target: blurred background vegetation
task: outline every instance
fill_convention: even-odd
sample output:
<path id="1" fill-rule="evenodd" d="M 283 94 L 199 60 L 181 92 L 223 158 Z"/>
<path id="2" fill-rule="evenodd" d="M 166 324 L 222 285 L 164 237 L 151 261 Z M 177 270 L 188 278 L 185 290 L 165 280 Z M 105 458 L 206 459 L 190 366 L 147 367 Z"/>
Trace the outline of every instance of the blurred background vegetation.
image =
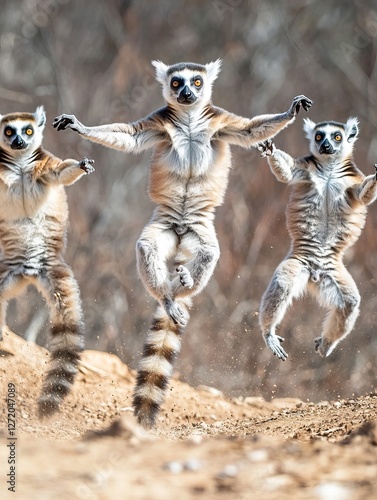
<path id="1" fill-rule="evenodd" d="M 49 123 L 60 113 L 73 113 L 86 125 L 138 119 L 164 104 L 149 61 L 157 58 L 169 64 L 187 60 L 203 63 L 222 57 L 224 66 L 214 87 L 214 104 L 245 116 L 286 111 L 295 95 L 303 93 L 315 101 L 309 115 L 313 121 L 333 120 L 344 121 L 350 116 L 359 117 L 361 132 L 356 147 L 356 163 L 366 173 L 372 173 L 377 159 L 377 6 L 375 1 L 305 0 L 301 2 L 268 0 L 184 0 L 166 1 L 126 0 L 79 2 L 71 0 L 2 0 L 0 20 L 0 113 L 34 110 L 40 103 L 46 107 Z M 283 364 L 265 348 L 258 325 L 258 308 L 261 297 L 278 263 L 288 251 L 289 240 L 285 226 L 285 209 L 290 189 L 276 181 L 255 149 L 247 151 L 233 147 L 233 167 L 225 203 L 217 212 L 216 226 L 222 253 L 215 274 L 205 291 L 195 298 L 191 318 L 176 367 L 182 379 L 191 383 L 213 385 L 232 395 L 293 396 L 316 401 L 365 393 L 376 386 L 377 258 L 377 204 L 371 206 L 364 233 L 355 247 L 347 254 L 347 264 L 358 285 L 362 296 L 361 313 L 354 331 L 327 360 L 321 359 L 314 351 L 313 339 L 320 334 L 324 312 L 310 297 L 295 303 L 280 328 L 290 358 Z M 66 256 L 81 287 L 85 315 L 87 347 L 116 353 L 135 369 L 155 306 L 144 290 L 135 270 L 135 242 L 154 209 L 147 195 L 149 152 L 135 157 L 97 146 L 69 131 L 59 134 L 47 125 L 44 146 L 62 158 L 87 156 L 95 159 L 96 172 L 68 189 L 71 219 Z M 31 289 L 24 298 L 10 303 L 7 323 L 19 334 L 43 344 L 47 343 L 47 312 L 39 295 Z M 303 111 L 294 124 L 276 138 L 276 145 L 296 157 L 309 153 L 302 129 Z"/>

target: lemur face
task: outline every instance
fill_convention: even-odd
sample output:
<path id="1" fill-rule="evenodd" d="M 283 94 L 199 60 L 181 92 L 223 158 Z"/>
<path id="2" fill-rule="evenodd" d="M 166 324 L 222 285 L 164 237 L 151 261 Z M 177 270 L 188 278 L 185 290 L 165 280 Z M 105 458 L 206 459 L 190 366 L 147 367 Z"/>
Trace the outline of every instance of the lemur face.
<path id="1" fill-rule="evenodd" d="M 332 121 L 326 122 L 315 123 L 308 119 L 304 119 L 304 128 L 306 135 L 310 142 L 310 151 L 314 156 L 323 160 L 332 158 L 339 159 L 352 155 L 354 142 L 357 140 L 358 130 L 358 122 L 357 118 L 349 118 L 345 124 Z"/>
<path id="2" fill-rule="evenodd" d="M 31 152 L 38 148 L 41 144 L 46 120 L 44 109 L 41 105 L 34 113 L 14 113 L 2 116 L 0 114 L 0 147 L 10 152 L 13 156 L 16 154 L 22 155 L 26 151 Z"/>
<path id="3" fill-rule="evenodd" d="M 186 68 L 181 71 L 175 71 L 168 75 L 170 87 L 170 97 L 175 100 L 180 104 L 187 105 L 191 105 L 201 98 L 203 92 L 205 73 L 204 71 L 193 70 Z"/>
<path id="4" fill-rule="evenodd" d="M 180 63 L 168 66 L 159 61 L 152 62 L 156 69 L 156 77 L 163 87 L 163 95 L 168 104 L 176 107 L 177 105 L 185 107 L 208 103 L 210 101 L 212 92 L 212 85 L 218 74 L 221 64 L 221 60 L 216 61 L 205 65 L 190 63 Z"/>

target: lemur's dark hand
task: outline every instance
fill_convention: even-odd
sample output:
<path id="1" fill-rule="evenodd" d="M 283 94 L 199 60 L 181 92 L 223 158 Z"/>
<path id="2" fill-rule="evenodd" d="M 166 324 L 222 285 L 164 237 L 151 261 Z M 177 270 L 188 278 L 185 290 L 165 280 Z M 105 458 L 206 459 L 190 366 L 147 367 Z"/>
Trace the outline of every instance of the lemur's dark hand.
<path id="1" fill-rule="evenodd" d="M 275 148 L 275 146 L 272 140 L 270 139 L 258 144 L 257 147 L 261 154 L 262 159 L 263 158 L 267 156 L 272 156 L 274 152 Z"/>
<path id="2" fill-rule="evenodd" d="M 59 131 L 69 128 L 80 133 L 84 131 L 84 127 L 77 119 L 74 115 L 70 115 L 62 114 L 54 119 L 52 126 L 58 130 Z"/>
<path id="3" fill-rule="evenodd" d="M 293 100 L 291 105 L 288 111 L 288 115 L 289 115 L 294 118 L 298 114 L 301 107 L 302 106 L 305 111 L 308 111 L 311 106 L 312 106 L 313 102 L 312 100 L 303 95 L 299 95 L 301 96 L 296 96 Z"/>
<path id="4" fill-rule="evenodd" d="M 375 172 L 375 178 L 377 182 L 377 164 L 374 164 Z"/>
<path id="5" fill-rule="evenodd" d="M 83 170 L 84 170 L 86 174 L 89 174 L 94 172 L 95 170 L 93 166 L 91 165 L 95 162 L 94 161 L 93 159 L 87 159 L 86 157 L 79 163 L 79 167 Z"/>

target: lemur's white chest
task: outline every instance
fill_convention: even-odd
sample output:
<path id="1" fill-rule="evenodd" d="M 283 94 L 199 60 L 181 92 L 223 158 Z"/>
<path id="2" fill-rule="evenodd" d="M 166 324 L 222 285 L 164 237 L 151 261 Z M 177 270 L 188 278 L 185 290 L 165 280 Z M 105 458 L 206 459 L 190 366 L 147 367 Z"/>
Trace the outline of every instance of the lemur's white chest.
<path id="1" fill-rule="evenodd" d="M 177 171 L 183 175 L 198 176 L 205 174 L 213 163 L 214 157 L 214 152 L 211 143 L 211 134 L 208 121 L 199 114 L 194 113 L 184 117 L 179 124 L 168 124 L 167 131 L 171 141 L 171 145 L 168 157 L 168 167 Z"/>
<path id="2" fill-rule="evenodd" d="M 344 198 L 346 189 L 349 187 L 345 177 L 339 174 L 336 170 L 324 169 L 324 171 L 319 171 L 313 169 L 311 173 L 312 189 L 316 195 L 317 201 L 322 208 L 326 210 L 335 208 Z"/>
<path id="3" fill-rule="evenodd" d="M 20 161 L 17 166 L 13 165 L 5 165 L 9 168 L 3 168 L 0 175 L 0 219 L 11 220 L 27 217 L 34 217 L 35 215 L 47 199 L 49 193 L 45 187 L 35 182 L 32 177 L 34 164 Z"/>

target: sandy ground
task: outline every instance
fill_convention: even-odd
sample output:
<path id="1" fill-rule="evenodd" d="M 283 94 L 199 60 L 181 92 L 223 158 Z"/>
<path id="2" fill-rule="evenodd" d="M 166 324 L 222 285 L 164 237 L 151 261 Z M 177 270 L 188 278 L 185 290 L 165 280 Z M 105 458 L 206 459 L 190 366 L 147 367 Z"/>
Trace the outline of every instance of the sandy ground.
<path id="1" fill-rule="evenodd" d="M 114 355 L 86 350 L 73 394 L 66 401 L 58 415 L 46 422 L 39 421 L 36 415 L 36 404 L 49 353 L 9 332 L 0 344 L 0 498 L 18 498 L 27 500 L 70 499 L 184 500 L 189 499 L 253 499 L 274 500 L 295 499 L 344 500 L 377 499 L 377 392 L 355 399 L 323 402 L 315 404 L 293 399 L 276 399 L 268 402 L 260 398 L 247 397 L 232 399 L 213 388 L 203 386 L 194 388 L 177 380 L 172 382 L 156 431 L 148 433 L 135 424 L 130 406 L 135 374 Z M 14 384 L 16 392 L 16 493 L 7 492 L 9 447 L 6 398 L 9 383 Z"/>

